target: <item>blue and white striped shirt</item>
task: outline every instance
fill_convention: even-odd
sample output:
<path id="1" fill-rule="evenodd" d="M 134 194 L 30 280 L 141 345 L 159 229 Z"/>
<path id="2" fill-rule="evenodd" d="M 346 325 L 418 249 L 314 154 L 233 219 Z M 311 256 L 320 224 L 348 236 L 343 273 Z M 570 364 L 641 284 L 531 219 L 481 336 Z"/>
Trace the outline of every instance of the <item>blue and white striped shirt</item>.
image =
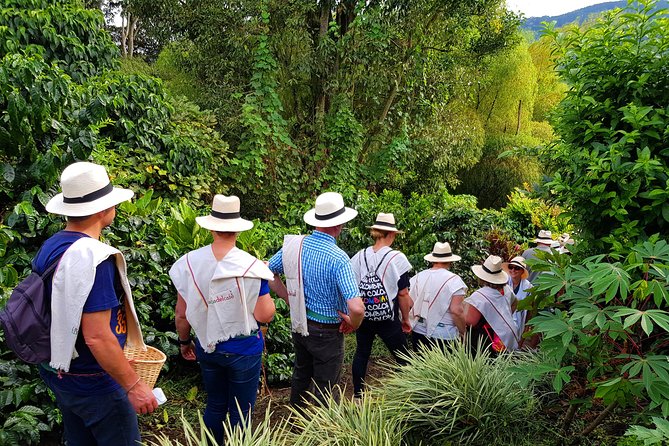
<path id="1" fill-rule="evenodd" d="M 324 323 L 340 322 L 337 310 L 348 314 L 346 301 L 360 296 L 360 294 L 350 262 L 348 255 L 336 245 L 335 238 L 325 233 L 314 230 L 312 234 L 304 238 L 302 249 L 302 272 L 307 318 L 313 320 Z M 282 252 L 281 248 L 269 261 L 269 269 L 276 274 L 284 274 Z"/>

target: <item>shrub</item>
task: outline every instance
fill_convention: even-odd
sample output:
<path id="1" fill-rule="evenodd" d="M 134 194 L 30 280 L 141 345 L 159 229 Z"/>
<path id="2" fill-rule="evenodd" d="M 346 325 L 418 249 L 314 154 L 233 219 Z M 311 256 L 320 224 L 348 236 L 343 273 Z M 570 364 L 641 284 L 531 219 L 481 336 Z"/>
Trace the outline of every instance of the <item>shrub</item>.
<path id="1" fill-rule="evenodd" d="M 666 69 L 669 62 L 667 25 L 669 20 L 666 11 L 655 8 L 656 1 L 629 2 L 627 7 L 605 14 L 583 30 L 572 27 L 562 34 L 552 30 L 549 34 L 555 39 L 558 73 L 569 88 L 555 111 L 553 123 L 560 142 L 542 151 L 542 161 L 556 172 L 547 187 L 552 197 L 572 210 L 575 224 L 594 240 L 599 249 L 610 246 L 618 250 L 625 249 L 655 233 L 666 233 L 669 226 L 669 211 L 667 181 L 668 160 L 666 148 L 669 143 L 669 116 L 665 107 L 669 100 L 669 74 Z"/>
<path id="2" fill-rule="evenodd" d="M 627 257 L 616 254 L 593 256 L 574 264 L 569 256 L 549 255 L 530 264 L 533 270 L 547 272 L 540 275 L 531 296 L 521 302 L 520 307 L 550 308 L 528 321 L 534 332 L 544 335 L 540 347 L 548 359 L 543 366 L 533 368 L 537 375 L 552 374 L 554 391 L 569 396 L 571 404 L 566 416 L 565 428 L 580 407 L 591 407 L 595 401 L 602 401 L 606 407 L 579 435 L 587 435 L 616 407 L 633 407 L 636 411 L 669 415 L 669 365 L 667 355 L 669 348 L 669 244 L 653 235 L 648 241 L 633 247 Z"/>
<path id="3" fill-rule="evenodd" d="M 509 370 L 515 361 L 509 356 L 490 358 L 485 352 L 473 358 L 467 347 L 458 342 L 453 348 L 423 350 L 410 358 L 409 365 L 390 370 L 388 374 L 371 393 L 381 400 L 387 410 L 400 416 L 410 434 L 409 438 L 416 440 L 421 438 L 429 444 L 444 444 L 449 441 L 459 444 L 501 445 L 518 444 L 526 441 L 532 427 L 528 420 L 535 420 L 537 404 L 531 388 L 520 383 Z"/>

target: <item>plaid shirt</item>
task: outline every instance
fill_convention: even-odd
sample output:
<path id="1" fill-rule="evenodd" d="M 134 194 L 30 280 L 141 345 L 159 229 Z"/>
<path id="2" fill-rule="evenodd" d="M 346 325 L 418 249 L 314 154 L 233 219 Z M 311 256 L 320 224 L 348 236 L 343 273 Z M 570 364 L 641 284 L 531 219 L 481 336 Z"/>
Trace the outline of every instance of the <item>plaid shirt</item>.
<path id="1" fill-rule="evenodd" d="M 302 250 L 302 272 L 307 318 L 324 323 L 338 322 L 340 318 L 337 313 L 337 309 L 345 314 L 349 312 L 345 301 L 358 297 L 360 294 L 350 262 L 348 255 L 336 245 L 335 238 L 322 232 L 314 230 L 312 234 L 304 239 Z M 276 274 L 283 274 L 282 248 L 269 261 L 269 269 Z"/>

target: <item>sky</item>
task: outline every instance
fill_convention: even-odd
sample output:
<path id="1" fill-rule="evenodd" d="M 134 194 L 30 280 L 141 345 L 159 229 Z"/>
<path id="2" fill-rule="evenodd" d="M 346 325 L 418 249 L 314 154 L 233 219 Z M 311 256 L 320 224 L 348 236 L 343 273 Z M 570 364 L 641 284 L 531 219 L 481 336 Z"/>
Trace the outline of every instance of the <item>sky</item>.
<path id="1" fill-rule="evenodd" d="M 576 10 L 593 4 L 604 3 L 611 0 L 506 0 L 508 8 L 517 12 L 521 12 L 527 17 L 553 16 L 562 14 Z"/>

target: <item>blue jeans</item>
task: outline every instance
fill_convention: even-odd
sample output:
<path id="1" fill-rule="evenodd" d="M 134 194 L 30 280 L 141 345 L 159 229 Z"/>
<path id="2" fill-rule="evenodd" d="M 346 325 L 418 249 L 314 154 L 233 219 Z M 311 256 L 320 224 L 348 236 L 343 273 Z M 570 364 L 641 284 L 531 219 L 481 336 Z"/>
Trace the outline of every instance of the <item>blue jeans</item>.
<path id="1" fill-rule="evenodd" d="M 259 384 L 261 365 L 261 354 L 247 356 L 220 352 L 206 353 L 197 342 L 196 345 L 196 354 L 200 367 L 204 386 L 207 393 L 207 403 L 203 419 L 206 426 L 210 429 L 218 443 L 222 445 L 224 433 L 223 423 L 228 415 L 232 426 L 237 426 L 250 419 L 250 414 L 255 404 Z"/>
<path id="2" fill-rule="evenodd" d="M 129 401 L 125 391 L 121 388 L 110 393 L 91 396 L 84 396 L 61 390 L 54 386 L 49 386 L 55 395 L 58 406 L 62 414 L 66 442 L 68 446 L 114 446 L 118 445 L 137 446 L 141 440 L 136 413 Z"/>

